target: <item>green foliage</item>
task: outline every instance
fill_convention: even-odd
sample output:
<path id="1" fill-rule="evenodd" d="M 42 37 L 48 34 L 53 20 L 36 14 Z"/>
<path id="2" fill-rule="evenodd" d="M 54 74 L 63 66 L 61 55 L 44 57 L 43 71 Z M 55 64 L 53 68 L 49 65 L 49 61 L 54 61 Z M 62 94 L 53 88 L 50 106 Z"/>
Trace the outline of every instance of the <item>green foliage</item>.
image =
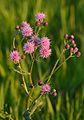
<path id="1" fill-rule="evenodd" d="M 24 120 L 23 115 L 26 105 L 26 99 L 24 91 L 20 85 L 21 83 L 21 79 L 19 75 L 9 68 L 12 68 L 13 66 L 12 62 L 10 62 L 9 55 L 10 52 L 12 47 L 12 39 L 14 35 L 14 30 L 15 26 L 24 20 L 30 21 L 31 25 L 35 22 L 34 21 L 33 17 L 37 12 L 42 11 L 46 13 L 48 22 L 49 22 L 49 26 L 43 31 L 42 30 L 42 35 L 46 35 L 45 34 L 51 38 L 53 54 L 50 59 L 47 60 L 43 62 L 38 60 L 39 61 L 37 65 L 38 66 L 38 70 L 37 72 L 34 65 L 34 70 L 35 74 L 33 74 L 33 80 L 38 81 L 39 79 L 43 79 L 46 78 L 47 74 L 55 62 L 55 61 L 59 55 L 63 44 L 63 35 L 67 32 L 76 35 L 78 45 L 81 50 L 82 54 L 80 58 L 78 59 L 74 58 L 63 65 L 62 69 L 55 74 L 52 78 L 51 81 L 54 87 L 57 89 L 58 95 L 56 98 L 49 96 L 50 97 L 46 96 L 42 100 L 44 104 L 42 110 L 35 110 L 35 114 L 32 117 L 33 120 L 83 120 L 84 118 L 84 72 L 83 68 L 84 64 L 84 32 L 84 0 L 52 0 L 1 0 L 0 3 L 0 120 Z M 22 66 L 23 66 L 27 72 L 29 66 L 26 66 L 23 62 Z M 28 84 L 28 79 L 25 75 L 26 81 Z M 20 39 L 17 39 L 17 43 L 18 41 Z M 34 76 L 37 74 L 37 77 Z M 28 62 L 29 58 L 26 62 Z M 34 98 L 33 96 L 32 101 Z M 38 87 L 37 90 L 38 92 Z"/>

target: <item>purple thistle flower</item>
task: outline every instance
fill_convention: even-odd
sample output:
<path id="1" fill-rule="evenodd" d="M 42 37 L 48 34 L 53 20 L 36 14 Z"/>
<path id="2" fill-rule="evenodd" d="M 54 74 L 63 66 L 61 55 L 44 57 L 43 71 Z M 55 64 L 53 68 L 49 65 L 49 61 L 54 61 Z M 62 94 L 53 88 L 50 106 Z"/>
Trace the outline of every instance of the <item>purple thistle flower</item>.
<path id="1" fill-rule="evenodd" d="M 42 87 L 42 92 L 45 93 L 49 93 L 51 89 L 50 85 L 48 84 L 44 84 Z"/>
<path id="2" fill-rule="evenodd" d="M 18 63 L 20 61 L 21 57 L 18 51 L 17 50 L 13 50 L 10 54 L 10 57 L 12 61 L 13 59 L 14 63 Z"/>
<path id="3" fill-rule="evenodd" d="M 25 43 L 23 48 L 24 48 L 25 53 L 26 53 L 30 54 L 34 52 L 34 43 L 32 42 L 29 42 Z"/>
<path id="4" fill-rule="evenodd" d="M 42 58 L 48 58 L 51 54 L 51 49 L 43 48 L 40 49 L 40 54 Z"/>
<path id="5" fill-rule="evenodd" d="M 40 21 L 42 23 L 45 18 L 45 14 L 43 13 L 39 13 L 35 15 L 36 21 Z"/>
<path id="6" fill-rule="evenodd" d="M 28 37 L 32 35 L 33 33 L 33 31 L 30 25 L 31 24 L 29 24 L 26 22 L 22 22 L 21 26 L 20 27 L 23 37 Z"/>
<path id="7" fill-rule="evenodd" d="M 34 35 L 34 36 L 31 37 L 30 42 L 33 42 L 35 47 L 38 47 L 40 44 L 40 38 Z"/>
<path id="8" fill-rule="evenodd" d="M 41 37 L 41 47 L 44 48 L 49 49 L 50 45 L 50 42 L 48 38 L 47 37 L 43 37 L 42 39 Z"/>

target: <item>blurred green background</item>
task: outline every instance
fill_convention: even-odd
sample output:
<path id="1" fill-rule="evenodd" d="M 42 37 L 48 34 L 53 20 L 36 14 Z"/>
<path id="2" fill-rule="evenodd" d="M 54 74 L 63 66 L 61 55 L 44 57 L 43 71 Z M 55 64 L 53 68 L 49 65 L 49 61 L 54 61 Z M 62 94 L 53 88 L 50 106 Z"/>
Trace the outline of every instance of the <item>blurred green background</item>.
<path id="1" fill-rule="evenodd" d="M 60 70 L 52 77 L 51 82 L 53 87 L 57 89 L 58 95 L 56 98 L 50 96 L 46 97 L 45 104 L 41 111 L 40 110 L 36 112 L 33 116 L 33 120 L 84 120 L 84 0 L 0 0 L 0 116 L 2 116 L 4 120 L 6 120 L 5 115 L 2 110 L 3 110 L 11 114 L 14 119 L 15 120 L 22 120 L 24 119 L 22 115 L 25 109 L 25 96 L 23 91 L 21 87 L 20 86 L 20 76 L 10 69 L 10 66 L 13 67 L 13 65 L 10 61 L 9 56 L 9 54 L 12 48 L 12 42 L 14 34 L 14 29 L 16 25 L 21 23 L 23 20 L 27 20 L 33 26 L 35 20 L 34 19 L 35 14 L 39 12 L 40 11 L 44 12 L 47 16 L 47 21 L 49 22 L 49 26 L 48 27 L 44 29 L 43 35 L 45 35 L 52 39 L 52 47 L 53 53 L 51 57 L 51 58 L 46 61 L 37 64 L 38 68 L 38 76 L 35 77 L 36 81 L 37 80 L 42 77 L 43 77 L 44 72 L 44 70 L 46 74 L 51 67 L 52 67 L 57 57 L 60 53 L 63 43 L 63 37 L 65 33 L 67 33 L 74 34 L 77 39 L 77 43 L 81 52 L 82 53 L 80 58 L 74 58 L 70 59 L 67 63 L 63 65 L 62 69 Z M 36 76 L 36 71 L 34 67 L 35 74 L 32 76 Z M 7 120 L 10 120 L 10 118 L 7 118 Z M 0 118 L 0 120 L 2 120 L 2 118 Z"/>

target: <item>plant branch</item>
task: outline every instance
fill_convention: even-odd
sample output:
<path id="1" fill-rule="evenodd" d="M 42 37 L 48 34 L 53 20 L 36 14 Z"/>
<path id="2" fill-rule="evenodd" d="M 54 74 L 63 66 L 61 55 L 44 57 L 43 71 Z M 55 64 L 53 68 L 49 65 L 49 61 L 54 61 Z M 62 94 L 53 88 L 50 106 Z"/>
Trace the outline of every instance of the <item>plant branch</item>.
<path id="1" fill-rule="evenodd" d="M 54 72 L 56 72 L 64 63 L 72 57 L 74 56 L 71 55 L 63 61 L 56 69 Z"/>
<path id="2" fill-rule="evenodd" d="M 21 74 L 23 83 L 23 89 L 24 87 L 26 94 L 27 92 L 27 96 L 29 93 L 27 87 L 24 76 L 25 75 Z M 19 66 L 18 66 L 22 74 L 22 69 L 20 64 L 19 62 Z"/>
<path id="3" fill-rule="evenodd" d="M 14 68 L 12 68 L 14 71 L 20 74 L 25 75 L 30 75 L 30 73 L 28 72 L 23 71 L 21 72 L 18 70 Z"/>
<path id="4" fill-rule="evenodd" d="M 55 69 L 56 69 L 58 63 L 62 55 L 65 51 L 65 49 L 63 49 L 63 50 L 59 57 L 55 63 L 53 68 L 52 69 L 47 81 L 48 82 L 49 82 L 53 74 Z"/>
<path id="5" fill-rule="evenodd" d="M 35 104 L 38 104 L 39 100 L 40 99 L 42 95 L 40 93 L 39 95 L 33 102 L 29 109 L 31 112 L 30 111 L 30 116 L 34 113 L 32 112 L 34 107 L 35 110 L 36 109 L 37 109 L 38 106 L 35 106 Z"/>

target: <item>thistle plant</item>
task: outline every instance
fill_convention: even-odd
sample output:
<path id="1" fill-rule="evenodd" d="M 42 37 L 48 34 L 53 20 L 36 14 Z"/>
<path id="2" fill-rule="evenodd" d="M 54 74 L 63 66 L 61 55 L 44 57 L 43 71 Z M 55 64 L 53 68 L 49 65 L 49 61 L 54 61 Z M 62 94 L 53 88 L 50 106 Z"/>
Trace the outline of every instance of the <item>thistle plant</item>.
<path id="1" fill-rule="evenodd" d="M 64 43 L 62 51 L 59 57 L 56 61 L 53 67 L 50 72 L 44 80 L 37 80 L 36 84 L 32 78 L 33 74 L 33 67 L 36 62 L 38 62 L 38 56 L 40 60 L 41 59 L 45 60 L 47 59 L 53 54 L 51 48 L 51 40 L 46 36 L 42 36 L 40 35 L 41 29 L 48 26 L 48 22 L 46 20 L 46 15 L 43 13 L 39 13 L 35 15 L 35 27 L 31 27 L 30 24 L 25 21 L 24 21 L 19 25 L 16 26 L 15 31 L 15 35 L 13 41 L 13 48 L 11 52 L 10 53 L 10 58 L 13 62 L 15 64 L 15 68 L 13 68 L 14 71 L 21 75 L 22 81 L 22 86 L 26 94 L 27 98 L 27 102 L 26 111 L 24 111 L 24 115 L 25 120 L 29 120 L 33 117 L 32 116 L 39 106 L 42 106 L 43 102 L 41 101 L 43 96 L 50 94 L 53 96 L 51 97 L 56 97 L 57 95 L 57 90 L 54 89 L 50 83 L 52 77 L 54 73 L 56 73 L 61 66 L 68 60 L 73 57 L 79 57 L 81 54 L 76 44 L 76 40 L 74 36 L 74 35 L 65 34 L 64 37 Z M 27 64 L 27 66 L 30 66 L 28 71 L 25 71 L 25 68 L 22 67 L 22 64 L 23 60 L 27 59 L 27 56 L 30 56 L 31 61 L 31 65 Z M 39 94 L 34 98 L 36 99 L 32 100 L 32 96 L 34 92 L 35 94 L 35 89 L 38 85 L 39 87 Z M 18 43 L 20 42 L 21 44 L 22 49 L 19 49 L 19 44 L 17 44 L 16 40 L 17 36 L 20 36 L 20 40 L 21 39 Z M 60 64 L 60 61 L 61 57 L 67 53 L 65 52 L 68 52 L 68 56 L 64 58 L 62 62 L 62 59 Z M 25 78 L 26 74 L 28 77 L 29 85 L 27 85 Z M 36 70 L 38 69 L 37 67 Z"/>

